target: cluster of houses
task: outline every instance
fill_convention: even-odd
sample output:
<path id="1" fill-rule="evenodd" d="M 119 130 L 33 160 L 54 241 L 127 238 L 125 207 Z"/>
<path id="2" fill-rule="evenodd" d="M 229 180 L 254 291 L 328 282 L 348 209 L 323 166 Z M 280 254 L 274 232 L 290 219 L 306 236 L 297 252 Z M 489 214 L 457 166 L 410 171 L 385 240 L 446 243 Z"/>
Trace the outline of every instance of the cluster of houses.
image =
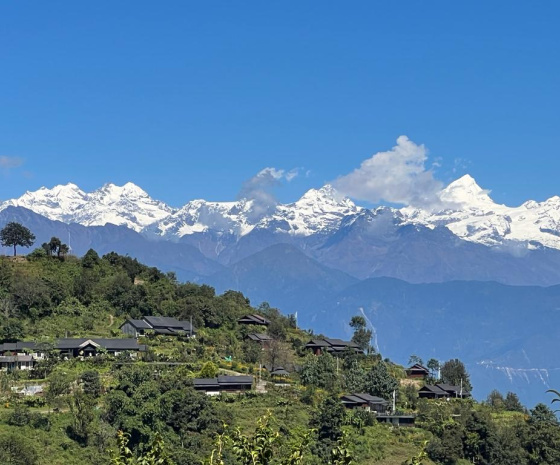
<path id="1" fill-rule="evenodd" d="M 31 370 L 41 360 L 54 351 L 64 358 L 83 357 L 91 357 L 103 353 L 116 356 L 124 352 L 135 358 L 139 352 L 146 352 L 146 346 L 138 342 L 138 338 L 150 334 L 158 335 L 196 337 L 196 330 L 190 321 L 181 321 L 171 317 L 145 316 L 141 319 L 127 319 L 120 327 L 121 332 L 130 337 L 126 338 L 64 338 L 56 340 L 51 343 L 27 341 L 0 344 L 0 370 L 4 371 L 23 370 Z M 268 326 L 271 322 L 259 315 L 246 315 L 237 322 L 241 324 Z M 272 338 L 264 333 L 251 336 L 261 342 L 269 342 Z"/>
<path id="2" fill-rule="evenodd" d="M 66 358 L 81 357 L 92 357 L 104 352 L 114 356 L 127 352 L 133 359 L 138 353 L 146 351 L 146 346 L 138 342 L 139 337 L 152 334 L 156 335 L 196 337 L 196 331 L 191 322 L 168 317 L 145 316 L 141 319 L 127 319 L 119 328 L 129 338 L 70 338 L 58 339 L 52 343 L 36 342 L 20 342 L 0 344 L 0 370 L 6 371 L 19 370 L 31 370 L 38 361 L 42 360 L 53 351 Z M 341 396 L 341 403 L 348 409 L 361 408 L 375 413 L 378 420 L 397 425 L 409 425 L 414 423 L 414 415 L 395 415 L 394 406 L 385 399 L 365 393 L 352 393 Z M 193 380 L 193 388 L 212 396 L 221 393 L 244 392 L 252 389 L 254 384 L 254 376 L 218 376 L 214 378 L 197 378 Z M 350 341 L 323 337 L 311 339 L 304 347 L 316 355 L 327 353 L 337 356 L 347 352 L 364 353 L 358 345 Z M 433 385 L 425 385 L 418 390 L 419 398 L 437 399 L 462 398 L 470 397 L 470 393 L 458 386 L 437 383 Z M 405 370 L 409 379 L 426 380 L 430 373 L 428 369 L 418 363 Z M 259 315 L 244 315 L 237 324 L 267 327 L 271 322 Z M 247 334 L 247 339 L 261 344 L 264 350 L 270 347 L 273 338 L 264 332 Z M 288 377 L 290 373 L 282 367 L 271 367 L 266 367 L 273 378 Z"/>
<path id="3" fill-rule="evenodd" d="M 116 356 L 122 353 L 127 353 L 133 358 L 140 352 L 146 351 L 146 346 L 138 343 L 137 339 L 77 338 L 65 338 L 56 340 L 52 343 L 25 341 L 0 344 L 0 370 L 6 371 L 19 370 L 31 370 L 37 362 L 44 359 L 48 353 L 55 352 L 64 358 L 83 357 L 91 357 L 103 353 Z"/>

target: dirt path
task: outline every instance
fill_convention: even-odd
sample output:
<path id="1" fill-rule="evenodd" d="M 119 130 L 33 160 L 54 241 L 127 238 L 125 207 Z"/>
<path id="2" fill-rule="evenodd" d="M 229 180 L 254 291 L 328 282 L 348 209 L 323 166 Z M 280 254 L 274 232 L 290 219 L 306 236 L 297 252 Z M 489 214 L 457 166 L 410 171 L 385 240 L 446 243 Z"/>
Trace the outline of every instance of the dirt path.
<path id="1" fill-rule="evenodd" d="M 108 327 L 111 327 L 114 323 L 114 316 L 111 314 L 110 313 L 109 318 L 110 322 Z"/>

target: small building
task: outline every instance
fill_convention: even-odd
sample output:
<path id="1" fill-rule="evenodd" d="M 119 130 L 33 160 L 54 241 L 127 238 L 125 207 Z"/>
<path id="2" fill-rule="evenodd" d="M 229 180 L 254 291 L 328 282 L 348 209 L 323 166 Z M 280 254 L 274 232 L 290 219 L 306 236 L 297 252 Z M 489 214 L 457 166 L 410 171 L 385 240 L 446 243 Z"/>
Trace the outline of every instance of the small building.
<path id="1" fill-rule="evenodd" d="M 59 351 L 61 355 L 71 358 L 74 357 L 89 357 L 96 356 L 103 352 L 116 356 L 122 353 L 129 353 L 134 356 L 139 352 L 146 351 L 146 346 L 140 344 L 134 339 L 115 339 L 97 338 L 93 339 L 83 338 L 69 338 L 65 339 L 59 339 L 55 344 L 55 349 Z"/>
<path id="2" fill-rule="evenodd" d="M 180 321 L 171 317 L 144 316 L 141 320 L 132 319 L 128 319 L 119 327 L 123 333 L 136 338 L 146 335 L 147 330 L 157 335 L 186 335 L 190 337 L 196 335 L 196 331 L 189 321 Z"/>
<path id="3" fill-rule="evenodd" d="M 270 325 L 270 321 L 267 319 L 261 316 L 256 314 L 251 314 L 253 315 L 246 315 L 236 321 L 239 324 L 255 325 L 262 326 L 266 326 Z"/>
<path id="4" fill-rule="evenodd" d="M 375 412 L 378 414 L 384 414 L 390 410 L 390 402 L 382 398 L 365 393 L 353 393 L 341 397 L 341 400 L 344 406 L 349 409 L 362 408 L 367 411 Z"/>
<path id="5" fill-rule="evenodd" d="M 283 367 L 279 366 L 274 368 L 269 372 L 271 376 L 271 377 L 276 378 L 289 377 L 290 373 Z"/>
<path id="6" fill-rule="evenodd" d="M 214 395 L 225 392 L 232 393 L 248 391 L 252 389 L 253 383 L 253 376 L 219 376 L 216 378 L 195 378 L 193 381 L 193 386 L 195 390 L 206 392 L 209 395 Z"/>
<path id="7" fill-rule="evenodd" d="M 419 389 L 418 394 L 419 398 L 435 399 L 446 398 L 466 398 L 470 397 L 470 393 L 459 386 L 455 386 L 442 383 L 439 383 L 435 385 L 426 385 Z"/>
<path id="8" fill-rule="evenodd" d="M 3 371 L 26 370 L 30 370 L 34 367 L 35 361 L 32 355 L 9 355 L 7 356 L 0 356 L 0 370 Z"/>
<path id="9" fill-rule="evenodd" d="M 193 381 L 193 386 L 195 390 L 199 391 L 203 391 L 209 395 L 216 395 L 220 393 L 220 386 L 218 382 L 217 378 L 195 378 Z"/>
<path id="10" fill-rule="evenodd" d="M 137 338 L 145 335 L 145 331 L 151 329 L 151 326 L 147 322 L 143 320 L 133 319 L 127 319 L 120 327 L 121 331 L 125 334 Z"/>
<path id="11" fill-rule="evenodd" d="M 425 367 L 419 364 L 414 364 L 413 366 L 409 367 L 406 371 L 407 375 L 409 378 L 418 379 L 424 379 L 430 374 L 429 370 Z"/>
<path id="12" fill-rule="evenodd" d="M 435 385 L 426 385 L 418 390 L 418 397 L 420 398 L 435 399 L 444 398 L 448 397 L 448 393 L 442 389 Z"/>
<path id="13" fill-rule="evenodd" d="M 313 339 L 306 344 L 304 348 L 311 350 L 315 355 L 319 355 L 324 352 L 327 352 L 333 355 L 339 354 L 349 350 L 355 353 L 363 353 L 363 350 L 355 343 L 351 341 L 344 341 L 340 339 L 326 338 L 320 339 Z"/>
<path id="14" fill-rule="evenodd" d="M 460 386 L 451 385 L 443 383 L 439 383 L 435 385 L 447 392 L 448 396 L 454 398 L 467 398 L 471 396 L 470 392 L 466 391 L 465 389 Z"/>
<path id="15" fill-rule="evenodd" d="M 266 334 L 262 333 L 251 333 L 246 336 L 246 340 L 249 340 L 260 344 L 262 347 L 264 349 L 269 347 L 273 339 L 272 337 Z"/>

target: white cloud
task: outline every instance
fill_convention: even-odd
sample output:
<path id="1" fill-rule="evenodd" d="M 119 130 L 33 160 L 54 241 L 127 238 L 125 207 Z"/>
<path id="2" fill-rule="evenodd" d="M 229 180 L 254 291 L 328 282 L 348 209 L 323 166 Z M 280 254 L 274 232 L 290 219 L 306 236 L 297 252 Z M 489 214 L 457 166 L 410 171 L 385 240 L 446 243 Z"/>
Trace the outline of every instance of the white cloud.
<path id="1" fill-rule="evenodd" d="M 350 197 L 360 200 L 377 203 L 383 200 L 389 202 L 424 208 L 437 205 L 439 201 L 438 193 L 442 187 L 442 183 L 434 177 L 432 170 L 426 169 L 427 151 L 424 145 L 418 145 L 403 135 L 397 138 L 397 144 L 390 151 L 376 153 L 370 158 L 363 161 L 359 168 L 348 174 L 340 177 L 332 183 L 338 191 Z"/>
<path id="2" fill-rule="evenodd" d="M 280 186 L 284 180 L 288 182 L 292 181 L 299 173 L 300 169 L 296 168 L 286 172 L 285 170 L 272 167 L 266 167 L 250 179 L 244 182 L 242 187 L 237 197 L 253 200 L 252 215 L 252 220 L 257 220 L 270 213 L 276 206 L 278 202 L 273 192 L 274 188 Z"/>
<path id="3" fill-rule="evenodd" d="M 0 169 L 7 170 L 21 166 L 23 163 L 23 159 L 18 157 L 0 156 Z"/>

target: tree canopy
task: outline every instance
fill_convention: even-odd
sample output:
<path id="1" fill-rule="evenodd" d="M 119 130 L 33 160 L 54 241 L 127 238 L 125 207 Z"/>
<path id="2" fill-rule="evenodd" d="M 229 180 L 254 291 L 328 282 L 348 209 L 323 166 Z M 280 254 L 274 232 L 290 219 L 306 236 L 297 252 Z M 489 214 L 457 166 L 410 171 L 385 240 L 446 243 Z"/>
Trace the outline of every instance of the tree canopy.
<path id="1" fill-rule="evenodd" d="M 32 246 L 35 240 L 35 235 L 27 228 L 21 224 L 16 222 L 9 222 L 4 228 L 0 230 L 0 243 L 6 247 L 13 247 L 14 255 L 15 258 L 17 252 L 16 249 L 17 246 L 26 247 Z"/>

